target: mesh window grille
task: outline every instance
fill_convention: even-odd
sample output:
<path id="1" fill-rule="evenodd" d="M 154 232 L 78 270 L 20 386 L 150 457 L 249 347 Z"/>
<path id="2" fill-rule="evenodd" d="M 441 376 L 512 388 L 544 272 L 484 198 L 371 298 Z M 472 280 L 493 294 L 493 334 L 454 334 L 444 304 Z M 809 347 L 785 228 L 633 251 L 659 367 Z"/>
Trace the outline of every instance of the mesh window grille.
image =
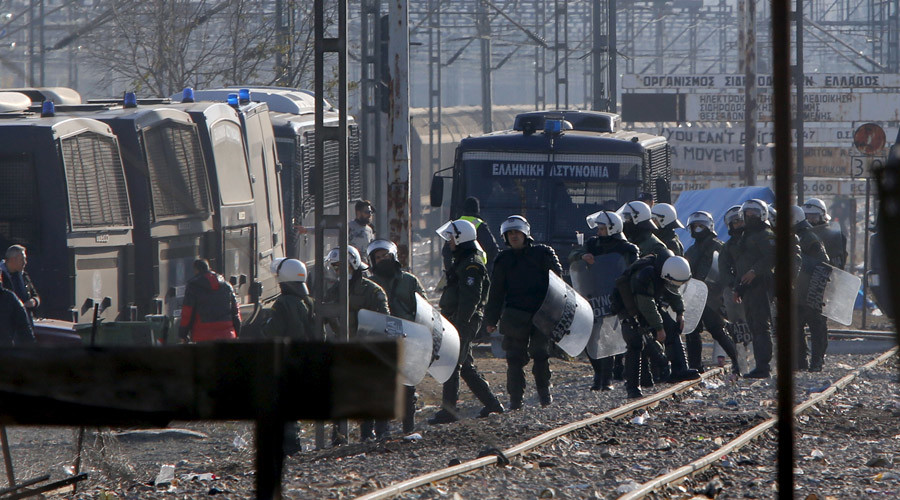
<path id="1" fill-rule="evenodd" d="M 180 216 L 198 215 L 210 212 L 209 191 L 198 134 L 195 125 L 169 122 L 144 130 L 144 138 L 150 177 L 150 186 L 155 220 Z"/>
<path id="2" fill-rule="evenodd" d="M 654 199 L 658 198 L 656 179 L 663 178 L 667 184 L 671 177 L 671 166 L 669 145 L 665 144 L 646 151 L 646 165 L 649 167 L 644 169 L 643 190 L 654 194 Z"/>
<path id="3" fill-rule="evenodd" d="M 117 143 L 114 138 L 91 132 L 86 132 L 81 134 L 61 139 L 60 144 L 66 176 L 70 217 L 70 230 L 131 226 L 132 222 L 129 206 L 123 169 Z"/>
<path id="4" fill-rule="evenodd" d="M 302 160 L 302 169 L 294 175 L 300 175 L 300 181 L 302 185 L 302 199 L 295 202 L 295 206 L 303 213 L 307 213 L 313 210 L 316 193 L 310 192 L 310 174 L 315 165 L 315 134 L 312 130 L 304 133 L 304 144 L 300 148 L 299 156 Z M 339 145 L 337 141 L 327 141 L 325 145 L 324 164 L 324 184 L 322 189 L 323 203 L 325 208 L 337 206 L 339 202 L 339 176 L 338 167 Z M 362 195 L 362 186 L 360 160 L 360 149 L 359 126 L 349 126 L 348 145 L 349 177 L 349 200 L 361 199 Z"/>
<path id="5" fill-rule="evenodd" d="M 0 196 L 0 236 L 3 240 L 37 248 L 37 242 L 40 232 L 39 220 L 33 216 L 39 213 L 38 204 L 38 196 L 31 156 L 22 154 L 13 156 L 0 158 L 0 184 L 6 187 L 3 196 Z"/>

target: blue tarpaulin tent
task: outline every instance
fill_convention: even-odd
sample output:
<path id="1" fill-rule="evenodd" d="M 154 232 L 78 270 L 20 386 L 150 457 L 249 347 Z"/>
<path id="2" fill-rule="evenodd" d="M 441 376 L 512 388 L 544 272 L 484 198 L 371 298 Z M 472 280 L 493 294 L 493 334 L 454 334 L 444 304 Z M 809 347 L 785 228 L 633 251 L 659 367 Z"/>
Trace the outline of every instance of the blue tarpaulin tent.
<path id="1" fill-rule="evenodd" d="M 687 226 L 687 219 L 694 211 L 706 211 L 712 214 L 715 222 L 715 229 L 719 237 L 723 242 L 728 240 L 729 236 L 723 220 L 724 213 L 733 205 L 739 205 L 748 199 L 759 199 L 769 203 L 774 202 L 774 194 L 770 187 L 742 187 L 740 188 L 718 188 L 703 190 L 682 192 L 674 205 L 680 221 Z M 676 232 L 686 249 L 693 244 L 693 239 L 686 228 Z"/>

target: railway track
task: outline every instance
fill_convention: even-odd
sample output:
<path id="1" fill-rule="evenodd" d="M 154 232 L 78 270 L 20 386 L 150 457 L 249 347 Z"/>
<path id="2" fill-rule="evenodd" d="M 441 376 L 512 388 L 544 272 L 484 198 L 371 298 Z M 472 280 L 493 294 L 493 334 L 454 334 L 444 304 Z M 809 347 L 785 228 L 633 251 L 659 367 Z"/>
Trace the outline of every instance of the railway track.
<path id="1" fill-rule="evenodd" d="M 553 429 L 515 445 L 488 455 L 418 475 L 357 497 L 368 500 L 397 497 L 420 488 L 433 488 L 440 494 L 456 490 L 466 499 L 479 490 L 486 497 L 495 496 L 488 485 L 503 484 L 509 497 L 644 498 L 652 492 L 667 491 L 675 497 L 681 492 L 675 485 L 734 454 L 744 446 L 770 430 L 774 422 L 774 387 L 771 380 L 755 381 L 743 379 L 734 384 L 723 380 L 721 369 L 705 373 L 702 380 L 680 383 L 647 397 Z M 862 374 L 897 354 L 894 348 L 856 369 L 846 363 L 861 363 L 862 357 L 829 357 L 844 373 L 840 376 L 797 373 L 797 394 L 808 393 L 809 397 L 794 409 L 800 413 L 827 399 L 856 380 Z"/>

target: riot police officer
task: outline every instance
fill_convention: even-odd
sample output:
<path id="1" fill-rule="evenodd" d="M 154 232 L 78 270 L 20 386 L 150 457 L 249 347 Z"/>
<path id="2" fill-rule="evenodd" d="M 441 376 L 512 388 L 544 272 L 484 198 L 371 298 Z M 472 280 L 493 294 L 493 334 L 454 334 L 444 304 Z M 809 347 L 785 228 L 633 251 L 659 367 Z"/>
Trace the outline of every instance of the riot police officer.
<path id="1" fill-rule="evenodd" d="M 711 279 L 710 273 L 713 266 L 714 253 L 723 253 L 724 245 L 717 237 L 714 227 L 714 222 L 711 214 L 704 211 L 698 211 L 691 214 L 688 219 L 688 227 L 695 242 L 687 251 L 685 256 L 691 267 L 692 276 L 696 279 L 706 282 L 708 289 L 708 298 L 702 314 L 700 322 L 693 332 L 688 333 L 686 337 L 686 348 L 689 367 L 702 372 L 702 344 L 700 334 L 705 328 L 732 360 L 732 371 L 739 374 L 739 368 L 736 347 L 732 339 L 725 331 L 725 320 L 721 312 L 723 291 L 720 283 Z"/>
<path id="2" fill-rule="evenodd" d="M 416 313 L 416 293 L 425 295 L 425 291 L 418 279 L 412 274 L 401 270 L 401 265 L 399 261 L 397 245 L 389 240 L 377 239 L 368 245 L 367 252 L 371 268 L 373 272 L 371 279 L 380 286 L 386 292 L 392 316 L 411 321 L 415 321 Z M 415 407 L 417 399 L 415 387 L 405 386 L 405 407 L 402 425 L 404 433 L 413 432 L 415 424 Z"/>
<path id="3" fill-rule="evenodd" d="M 809 306 L 805 300 L 808 293 L 808 279 L 799 279 L 796 288 L 798 298 L 797 345 L 795 368 L 806 369 L 812 372 L 817 372 L 823 369 L 825 354 L 828 342 L 827 333 L 827 321 L 820 311 Z M 829 262 L 829 257 L 819 237 L 814 233 L 802 207 L 791 206 L 795 235 L 799 239 L 801 262 L 800 274 L 806 277 L 818 263 Z M 809 326 L 811 350 L 807 349 L 805 326 Z M 812 355 L 807 359 L 808 352 Z"/>
<path id="4" fill-rule="evenodd" d="M 459 219 L 469 221 L 476 227 L 477 235 L 476 241 L 483 251 L 482 255 L 486 260 L 486 265 L 489 273 L 491 272 L 495 258 L 499 252 L 499 248 L 495 238 L 488 224 L 481 218 L 480 209 L 480 202 L 477 197 L 469 196 L 463 203 L 463 214 Z M 446 242 L 442 249 L 442 256 L 445 270 L 451 269 L 452 265 L 452 251 Z"/>
<path id="5" fill-rule="evenodd" d="M 831 218 L 823 201 L 817 198 L 810 198 L 803 204 L 802 208 L 806 216 L 807 221 L 812 225 L 812 230 L 821 241 L 829 257 L 829 261 L 832 266 L 842 270 L 846 269 L 845 268 L 848 255 L 846 250 L 847 244 L 847 240 L 839 225 L 832 224 Z"/>
<path id="6" fill-rule="evenodd" d="M 660 203 L 654 205 L 651 209 L 652 218 L 659 227 L 655 234 L 666 246 L 670 250 L 677 256 L 684 256 L 684 247 L 675 230 L 685 226 L 679 221 L 675 207 L 667 203 Z"/>
<path id="7" fill-rule="evenodd" d="M 461 219 L 446 223 L 436 230 L 437 234 L 450 244 L 453 254 L 453 262 L 447 283 L 440 300 L 441 313 L 457 327 L 460 338 L 460 352 L 457 367 L 442 389 L 442 408 L 428 422 L 433 425 L 452 422 L 458 420 L 457 401 L 459 394 L 459 381 L 461 377 L 484 406 L 479 415 L 485 417 L 491 413 L 501 413 L 505 410 L 500 402 L 492 392 L 486 380 L 477 371 L 471 349 L 471 343 L 481 324 L 484 305 L 490 288 L 490 282 L 484 262 L 478 254 L 479 249 L 476 244 L 477 230 L 471 222 Z"/>
<path id="8" fill-rule="evenodd" d="M 742 304 L 751 333 L 756 364 L 755 368 L 745 376 L 751 378 L 766 378 L 770 376 L 770 365 L 772 354 L 771 326 L 772 322 L 769 298 L 772 287 L 774 263 L 774 234 L 767 222 L 768 208 L 764 200 L 752 199 L 743 203 L 741 207 L 744 227 L 743 233 L 737 245 L 731 270 L 735 284 L 733 300 Z"/>
<path id="9" fill-rule="evenodd" d="M 305 264 L 297 259 L 280 258 L 273 261 L 272 271 L 276 276 L 280 287 L 281 293 L 271 307 L 268 319 L 263 328 L 264 335 L 268 337 L 286 337 L 299 340 L 325 342 L 324 334 L 315 330 L 313 301 L 309 295 L 306 283 L 307 271 Z M 285 436 L 284 445 L 286 453 L 300 452 L 299 425 L 294 421 L 285 423 Z"/>
<path id="10" fill-rule="evenodd" d="M 499 322 L 508 365 L 507 382 L 511 409 L 522 408 L 525 386 L 524 366 L 529 362 L 529 358 L 533 359 L 532 371 L 540 403 L 545 407 L 551 404 L 550 383 L 551 373 L 549 364 L 550 350 L 550 338 L 535 327 L 532 320 L 546 295 L 549 284 L 549 270 L 561 276 L 562 267 L 554 250 L 549 246 L 534 243 L 528 221 L 520 215 L 512 215 L 501 224 L 501 235 L 509 248 L 500 252 L 495 262 L 489 299 L 486 308 L 485 319 L 488 333 L 494 333 Z"/>
<path id="11" fill-rule="evenodd" d="M 665 252 L 667 246 L 653 233 L 659 228 L 653 219 L 650 207 L 646 204 L 640 201 L 633 201 L 625 204 L 618 211 L 623 221 L 623 231 L 627 239 L 639 247 L 641 257 L 653 254 L 661 254 Z"/>
<path id="12" fill-rule="evenodd" d="M 595 257 L 610 254 L 616 254 L 620 255 L 626 268 L 636 261 L 640 252 L 637 246 L 627 241 L 622 233 L 623 224 L 621 218 L 613 211 L 600 211 L 587 217 L 588 226 L 597 228 L 596 235 L 587 240 L 583 246 L 572 251 L 569 257 L 570 264 L 582 260 L 591 265 L 595 264 Z M 612 356 L 595 359 L 588 355 L 594 372 L 593 383 L 590 390 L 598 390 L 607 391 L 612 389 L 611 383 L 613 372 L 614 357 Z"/>
<path id="13" fill-rule="evenodd" d="M 331 249 L 325 259 L 325 265 L 330 267 L 337 273 L 340 267 L 345 261 L 350 273 L 349 280 L 348 305 L 349 313 L 348 322 L 349 338 L 356 338 L 358 327 L 358 312 L 363 309 L 390 315 L 389 304 L 384 290 L 375 282 L 367 278 L 363 274 L 369 267 L 362 259 L 356 248 L 352 246 L 347 246 L 347 256 L 342 256 L 340 248 Z M 376 423 L 370 419 L 360 423 L 361 440 L 373 439 L 383 435 L 387 432 L 387 423 L 382 421 Z M 337 303 L 339 281 L 335 283 L 326 292 L 325 303 Z M 339 332 L 339 326 L 333 317 L 325 319 L 335 332 Z M 333 443 L 338 444 L 346 441 L 344 436 L 333 435 Z"/>
<path id="14" fill-rule="evenodd" d="M 264 333 L 267 337 L 287 337 L 300 340 L 325 342 L 324 332 L 315 332 L 314 317 L 314 306 L 306 285 L 307 271 L 305 264 L 299 260 L 293 259 L 280 258 L 273 261 L 272 270 L 276 275 L 282 292 L 271 307 L 269 317 L 263 329 Z"/>
<path id="15" fill-rule="evenodd" d="M 617 282 L 616 294 L 622 305 L 620 316 L 623 321 L 623 335 L 627 348 L 625 356 L 625 385 L 628 398 L 639 398 L 643 396 L 639 386 L 641 377 L 641 361 L 644 348 L 659 349 L 659 345 L 665 343 L 667 356 L 672 364 L 672 374 L 668 381 L 674 382 L 698 378 L 699 374 L 694 370 L 689 370 L 680 336 L 684 323 L 684 304 L 678 290 L 680 286 L 691 279 L 690 266 L 684 257 L 674 256 L 668 251 L 658 255 L 651 255 L 638 259 Z M 677 314 L 674 321 L 663 309 L 666 304 Z"/>

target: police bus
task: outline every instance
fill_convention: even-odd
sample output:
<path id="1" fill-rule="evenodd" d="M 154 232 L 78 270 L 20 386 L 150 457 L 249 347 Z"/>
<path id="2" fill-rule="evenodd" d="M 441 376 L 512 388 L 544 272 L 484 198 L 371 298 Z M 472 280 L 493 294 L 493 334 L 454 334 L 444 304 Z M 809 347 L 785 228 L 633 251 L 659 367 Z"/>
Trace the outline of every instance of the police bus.
<path id="1" fill-rule="evenodd" d="M 524 215 L 530 223 L 533 239 L 553 247 L 563 260 L 576 240 L 576 232 L 586 232 L 585 216 L 603 209 L 615 210 L 626 202 L 636 199 L 640 192 L 651 192 L 657 202 L 670 202 L 671 155 L 669 145 L 664 137 L 617 129 L 619 115 L 588 111 L 541 111 L 517 115 L 513 129 L 464 139 L 457 148 L 453 165 L 434 174 L 431 189 L 431 206 L 442 206 L 445 178 L 453 179 L 450 189 L 450 214 L 453 219 L 461 216 L 463 200 L 472 195 L 480 200 L 482 217 L 496 235 L 503 220 L 514 214 Z"/>

